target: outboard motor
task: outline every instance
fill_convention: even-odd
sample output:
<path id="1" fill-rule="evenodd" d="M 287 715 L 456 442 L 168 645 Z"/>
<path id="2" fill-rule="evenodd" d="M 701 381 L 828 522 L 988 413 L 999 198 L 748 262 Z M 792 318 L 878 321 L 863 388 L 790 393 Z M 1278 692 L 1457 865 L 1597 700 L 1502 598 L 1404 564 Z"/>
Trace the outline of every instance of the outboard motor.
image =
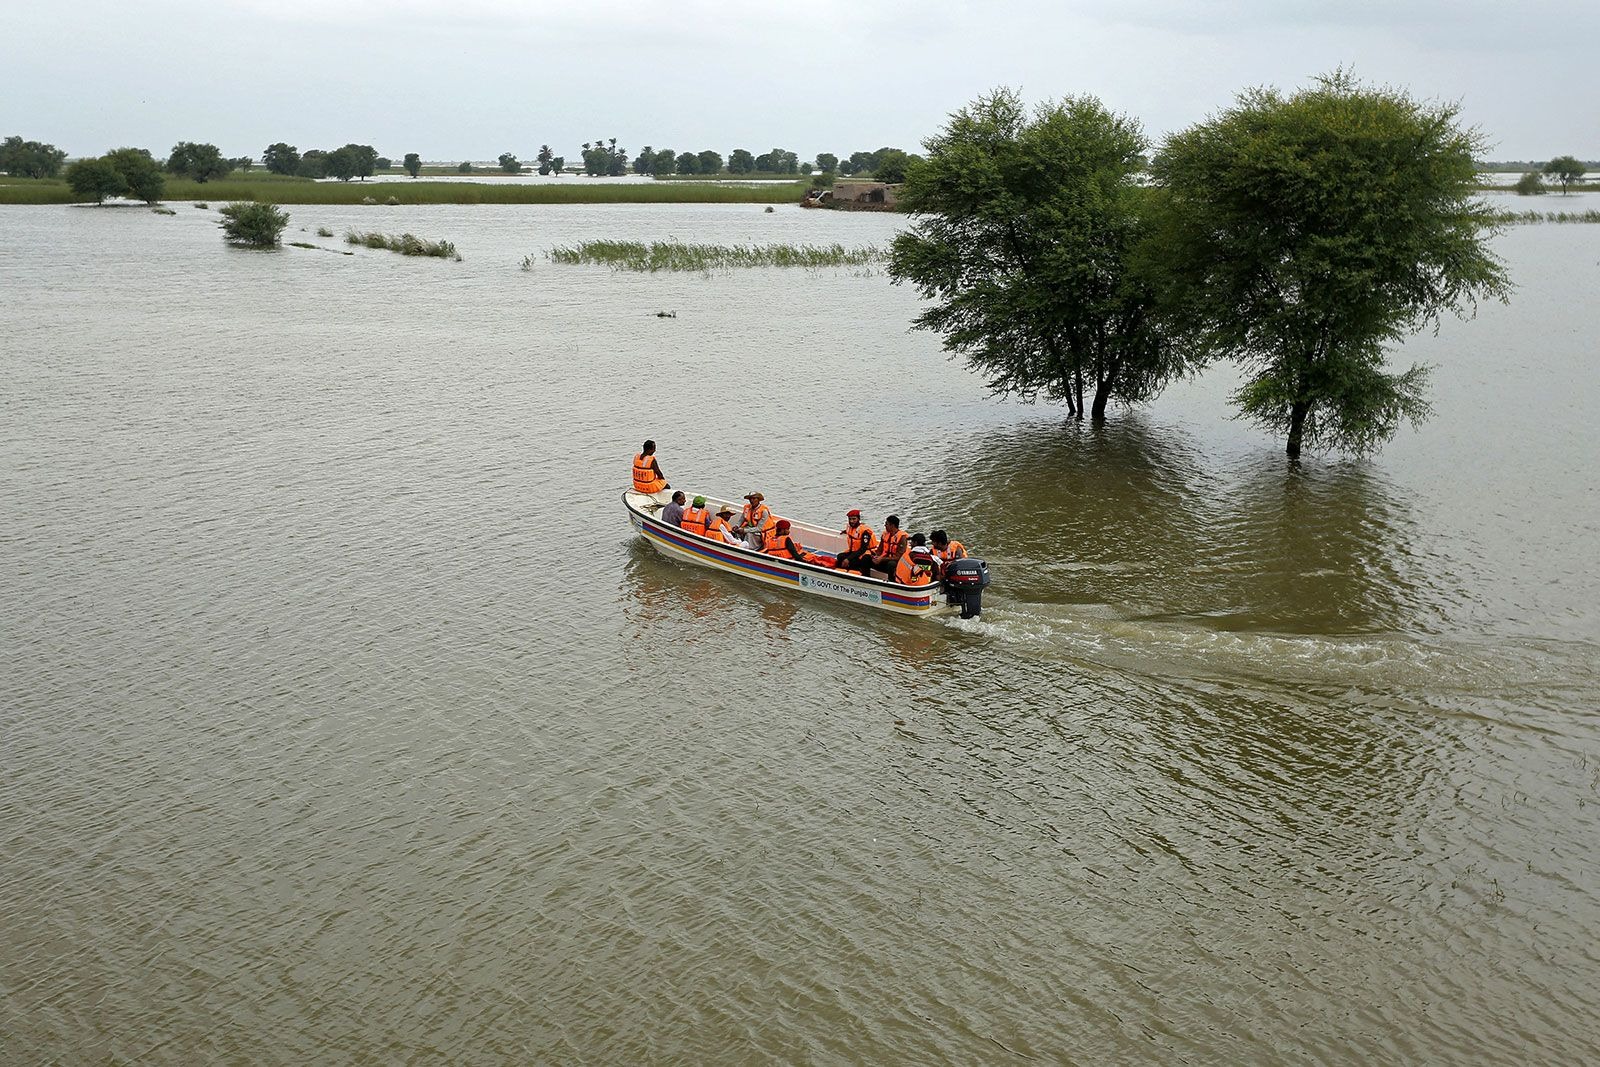
<path id="1" fill-rule="evenodd" d="M 961 619 L 969 619 L 981 615 L 982 591 L 990 582 L 989 572 L 985 561 L 971 558 L 953 560 L 944 568 L 943 587 L 950 605 L 961 607 Z"/>

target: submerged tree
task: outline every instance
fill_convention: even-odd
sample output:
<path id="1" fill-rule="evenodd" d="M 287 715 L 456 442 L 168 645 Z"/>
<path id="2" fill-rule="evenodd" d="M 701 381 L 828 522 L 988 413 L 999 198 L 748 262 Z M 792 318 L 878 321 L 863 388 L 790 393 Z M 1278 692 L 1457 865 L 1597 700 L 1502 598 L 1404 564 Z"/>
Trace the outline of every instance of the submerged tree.
<path id="1" fill-rule="evenodd" d="M 916 327 L 941 332 L 945 349 L 963 354 L 996 393 L 1066 401 L 1070 413 L 1083 417 L 1086 380 L 1094 383 L 1092 416 L 1101 421 L 1111 398 L 1130 403 L 1147 400 L 1190 367 L 1185 347 L 1167 333 L 1153 311 L 1154 295 L 1135 270 L 1136 251 L 1146 228 L 1141 212 L 1149 196 L 1135 181 L 1146 143 L 1135 120 L 1109 112 L 1097 99 L 1085 96 L 1042 105 L 1031 117 L 1015 92 L 1000 89 L 952 115 L 943 132 L 926 142 L 927 158 L 909 172 L 901 200 L 917 219 L 891 246 L 889 274 L 896 283 L 912 283 L 931 305 L 916 318 Z"/>
<path id="2" fill-rule="evenodd" d="M 103 158 L 121 174 L 126 185 L 125 194 L 152 204 L 160 200 L 165 190 L 165 179 L 161 167 L 147 149 L 123 147 L 106 154 Z"/>
<path id="3" fill-rule="evenodd" d="M 1392 436 L 1403 418 L 1416 423 L 1430 412 L 1424 396 L 1427 369 L 1417 365 L 1397 374 L 1385 370 L 1385 347 L 1451 311 L 1461 315 L 1481 298 L 1504 299 L 1510 288 L 1504 269 L 1485 245 L 1494 212 L 1476 198 L 1475 154 L 1483 145 L 1478 132 L 1457 126 L 1457 106 L 1420 104 L 1400 90 L 1364 88 L 1341 70 L 1288 97 L 1269 89 L 1248 90 L 1225 112 L 1170 138 L 1151 168 L 1168 206 L 1160 259 L 1174 308 L 1199 331 L 1206 351 L 1241 362 L 1249 377 L 1233 398 L 1245 416 L 1287 435 L 1287 453 L 1298 457 L 1303 445 L 1367 452 Z"/>
<path id="4" fill-rule="evenodd" d="M 92 200 L 97 204 L 102 203 L 107 196 L 118 196 L 127 191 L 127 184 L 120 171 L 104 158 L 90 158 L 78 160 L 67 166 L 65 176 L 69 186 L 77 197 Z"/>
<path id="5" fill-rule="evenodd" d="M 254 202 L 236 202 L 225 205 L 220 211 L 225 238 L 229 243 L 258 248 L 272 248 L 278 245 L 281 233 L 289 219 L 288 215 L 271 204 Z"/>
<path id="6" fill-rule="evenodd" d="M 513 153 L 506 152 L 499 155 L 497 162 L 500 168 L 504 173 L 511 174 L 516 174 L 520 173 L 522 169 L 522 165 L 520 161 Z"/>
<path id="7" fill-rule="evenodd" d="M 413 152 L 405 153 L 403 160 L 403 166 L 405 170 L 411 178 L 416 178 L 420 172 L 421 166 L 421 162 L 419 153 Z"/>
<path id="8" fill-rule="evenodd" d="M 1566 195 L 1570 184 L 1583 176 L 1586 171 L 1585 165 L 1570 155 L 1564 155 L 1550 160 L 1543 168 L 1544 173 L 1553 177 L 1558 181 L 1561 187 L 1562 194 Z"/>

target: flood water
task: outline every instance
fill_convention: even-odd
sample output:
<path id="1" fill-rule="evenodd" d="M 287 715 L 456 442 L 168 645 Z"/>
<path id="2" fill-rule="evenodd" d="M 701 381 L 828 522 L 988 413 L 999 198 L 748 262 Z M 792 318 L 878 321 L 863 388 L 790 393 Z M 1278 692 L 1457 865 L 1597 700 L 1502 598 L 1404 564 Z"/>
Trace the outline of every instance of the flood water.
<path id="1" fill-rule="evenodd" d="M 549 246 L 590 238 L 884 243 L 902 219 L 746 206 L 291 207 L 290 241 L 352 226 L 454 240 L 465 261 L 225 248 L 212 213 L 182 203 L 170 219 L 136 208 L 0 207 L 0 1054 L 5 1063 L 146 1063 L 1575 1063 L 1600 1060 L 1597 846 L 1600 842 L 1600 382 L 1593 359 L 1600 226 L 1525 226 L 1496 239 L 1520 291 L 1408 345 L 1401 358 L 1434 364 L 1435 419 L 1367 461 L 1323 456 L 1289 469 L 1278 442 L 1228 416 L 1229 373 L 1220 369 L 1095 432 L 1050 409 L 996 401 L 928 335 L 908 331 L 915 295 L 861 270 L 640 276 L 542 262 Z M 646 435 L 674 486 L 738 495 L 760 487 L 779 512 L 831 522 L 850 507 L 950 530 L 995 572 L 981 622 L 884 617 L 663 560 L 632 537 L 618 497 Z"/>

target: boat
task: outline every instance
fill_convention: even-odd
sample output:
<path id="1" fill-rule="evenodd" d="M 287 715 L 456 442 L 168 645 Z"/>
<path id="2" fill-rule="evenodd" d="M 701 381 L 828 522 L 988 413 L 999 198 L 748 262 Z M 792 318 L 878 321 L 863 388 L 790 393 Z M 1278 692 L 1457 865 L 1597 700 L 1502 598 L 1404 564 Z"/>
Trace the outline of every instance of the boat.
<path id="1" fill-rule="evenodd" d="M 717 569 L 796 592 L 852 603 L 906 615 L 933 616 L 959 612 L 964 619 L 981 613 L 981 589 L 988 584 L 987 564 L 980 560 L 958 560 L 947 569 L 946 581 L 916 586 L 835 570 L 825 566 L 768 555 L 745 546 L 735 546 L 688 532 L 661 519 L 661 512 L 671 495 L 668 491 L 648 495 L 629 489 L 621 495 L 632 526 L 649 544 L 666 557 Z M 845 548 L 845 538 L 838 532 L 790 518 L 792 535 L 815 555 L 832 558 Z M 725 506 L 738 513 L 740 509 L 729 500 L 706 496 L 707 507 L 713 514 Z"/>

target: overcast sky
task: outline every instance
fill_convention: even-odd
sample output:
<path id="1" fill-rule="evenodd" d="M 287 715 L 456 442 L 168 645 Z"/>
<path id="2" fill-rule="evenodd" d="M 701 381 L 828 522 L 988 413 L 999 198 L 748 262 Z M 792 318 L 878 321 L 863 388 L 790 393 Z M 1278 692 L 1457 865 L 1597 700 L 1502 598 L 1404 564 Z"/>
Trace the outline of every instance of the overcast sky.
<path id="1" fill-rule="evenodd" d="M 430 160 L 486 159 L 509 150 L 527 159 L 545 142 L 572 160 L 583 141 L 613 137 L 625 148 L 795 150 L 803 159 L 889 145 L 914 149 L 954 109 L 997 85 L 1015 86 L 1030 101 L 1086 92 L 1141 120 L 1153 140 L 1204 117 L 1253 84 L 1292 88 L 1342 64 L 1364 81 L 1403 86 L 1419 97 L 1460 102 L 1464 121 L 1481 128 L 1500 159 L 1599 158 L 1600 0 L 1397 0 L 1185 2 L 1181 0 L 1075 0 L 978 4 L 949 0 L 880 0 L 729 4 L 692 0 L 203 0 L 0 0 L 0 134 L 52 142 L 76 157 L 130 144 L 164 155 L 181 139 L 216 143 L 226 155 L 255 155 L 280 139 L 303 149 L 365 142 L 396 158 L 411 150 Z"/>

